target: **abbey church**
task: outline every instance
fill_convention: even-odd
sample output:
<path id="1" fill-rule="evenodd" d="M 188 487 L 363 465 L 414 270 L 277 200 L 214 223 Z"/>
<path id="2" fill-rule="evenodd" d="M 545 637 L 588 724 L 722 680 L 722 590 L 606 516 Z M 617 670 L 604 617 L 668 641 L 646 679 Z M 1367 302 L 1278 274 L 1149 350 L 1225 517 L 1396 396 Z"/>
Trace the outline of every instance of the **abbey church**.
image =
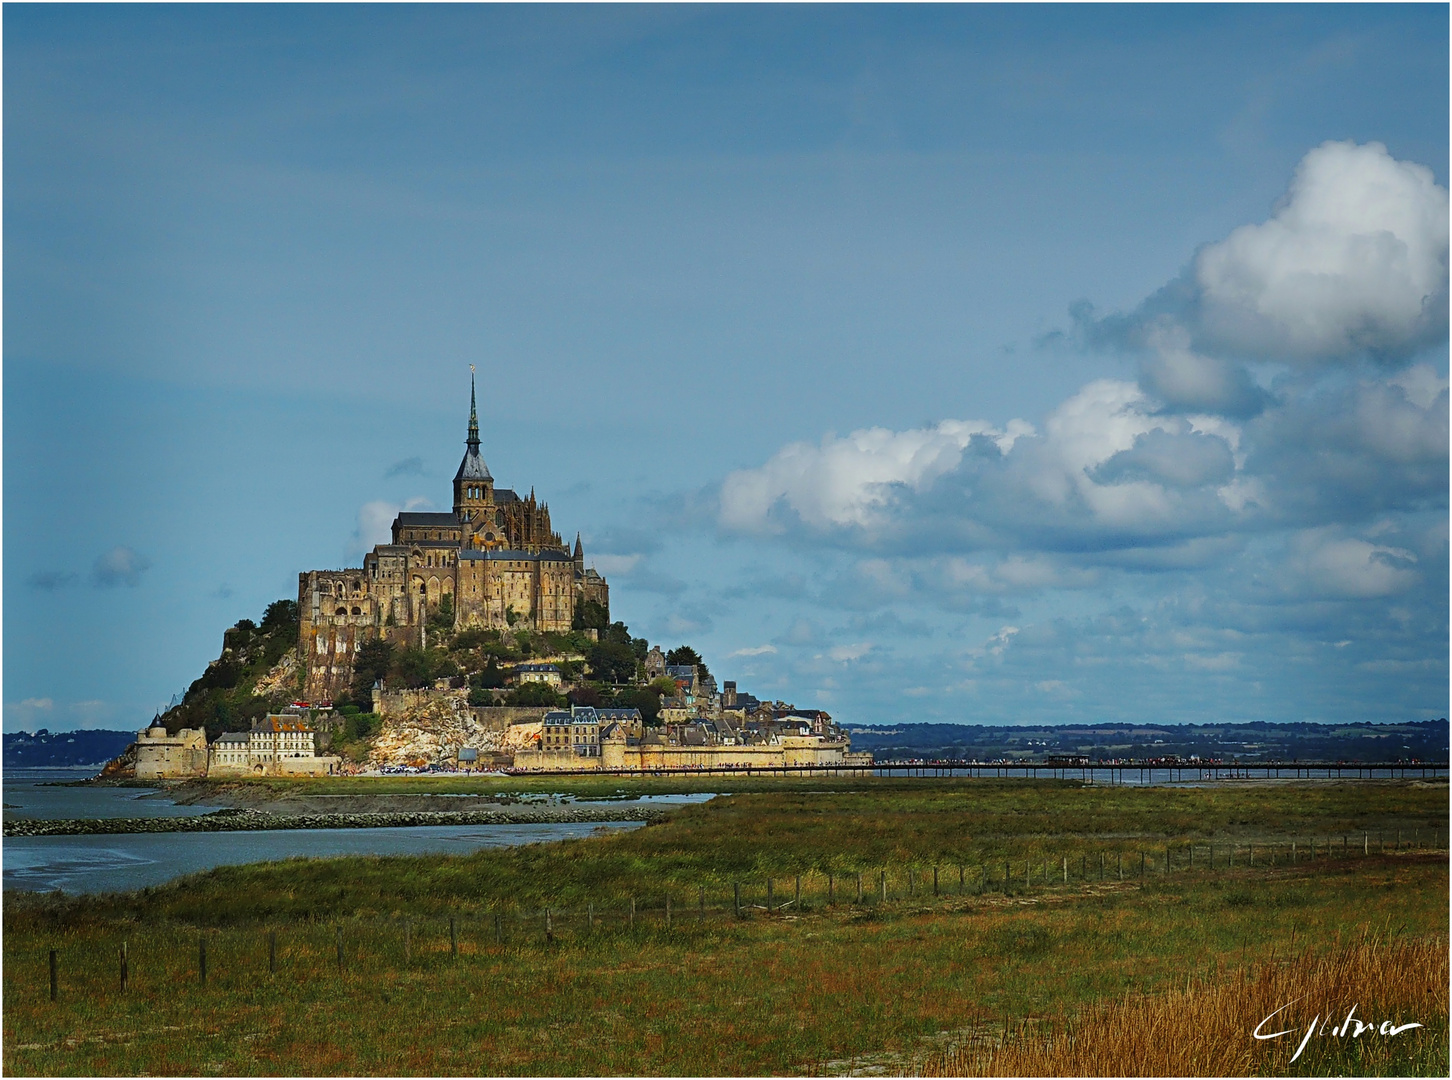
<path id="1" fill-rule="evenodd" d="M 403 644 L 426 645 L 429 618 L 452 608 L 454 627 L 564 632 L 574 627 L 576 612 L 588 601 L 608 613 L 608 585 L 601 576 L 586 567 L 578 533 L 572 551 L 552 529 L 548 505 L 497 487 L 482 457 L 473 385 L 466 450 L 453 482 L 453 511 L 444 513 L 399 512 L 392 525 L 392 543 L 375 546 L 358 569 L 308 571 L 300 574 L 298 602 L 301 622 L 298 654 L 307 659 L 305 693 L 310 701 L 328 700 L 348 687 L 354 655 L 364 641 L 382 637 Z"/>

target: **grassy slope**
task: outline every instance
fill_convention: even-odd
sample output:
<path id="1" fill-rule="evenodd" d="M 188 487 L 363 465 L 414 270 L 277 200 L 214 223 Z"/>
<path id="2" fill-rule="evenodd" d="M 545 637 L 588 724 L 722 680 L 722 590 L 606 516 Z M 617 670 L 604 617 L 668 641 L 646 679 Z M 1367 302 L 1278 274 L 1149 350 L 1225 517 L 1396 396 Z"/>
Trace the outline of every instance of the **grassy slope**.
<path id="1" fill-rule="evenodd" d="M 1061 785 L 897 783 L 814 796 L 801 791 L 746 795 L 686 809 L 665 825 L 590 840 L 445 858 L 331 860 L 221 869 L 141 895 L 67 902 L 6 898 L 4 1063 L 7 1073 L 82 1072 L 692 1074 L 790 1072 L 871 1053 L 1012 1016 L 1060 1014 L 1129 989 L 1163 989 L 1200 975 L 1373 929 L 1415 937 L 1447 933 L 1446 854 L 1355 857 L 1287 867 L 1185 872 L 1119 885 L 1036 886 L 1027 894 L 905 899 L 904 863 L 1029 853 L 1140 849 L 1172 837 L 1272 839 L 1446 820 L 1446 788 L 1406 786 L 1087 791 Z M 757 904 L 764 874 L 778 875 L 777 898 L 790 894 L 786 876 L 804 872 L 807 906 L 795 917 L 729 918 L 730 881 L 744 877 Z M 825 905 L 825 869 L 838 873 L 889 864 L 893 902 L 864 904 Z M 63 1001 L 46 1002 L 44 950 L 62 949 Z M 210 926 L 211 982 L 195 990 L 197 926 Z M 127 997 L 115 993 L 116 948 L 128 941 L 135 974 Z M 566 907 L 547 947 L 538 904 Z M 703 887 L 713 908 L 702 924 L 681 916 Z M 281 969 L 267 974 L 265 933 L 280 933 Z M 451 961 L 445 919 L 457 916 L 463 956 Z M 413 918 L 412 961 L 404 963 L 399 915 Z M 672 894 L 678 922 L 668 934 L 661 924 L 660 898 Z M 346 968 L 337 974 L 335 923 L 344 929 Z M 494 945 L 493 910 L 503 910 L 507 943 Z M 605 924 L 590 932 L 581 915 L 590 902 Z M 625 915 L 630 895 L 642 899 L 633 931 Z"/>

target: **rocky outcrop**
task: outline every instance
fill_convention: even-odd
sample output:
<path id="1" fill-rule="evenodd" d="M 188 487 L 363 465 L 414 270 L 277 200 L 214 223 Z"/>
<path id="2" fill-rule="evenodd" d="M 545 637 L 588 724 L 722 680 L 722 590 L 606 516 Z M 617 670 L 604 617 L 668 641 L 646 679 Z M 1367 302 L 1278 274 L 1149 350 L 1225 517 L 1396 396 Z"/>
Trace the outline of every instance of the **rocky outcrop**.
<path id="1" fill-rule="evenodd" d="M 523 739 L 514 729 L 530 725 L 510 724 L 502 714 L 514 714 L 523 710 L 470 709 L 464 690 L 421 694 L 399 714 L 385 712 L 368 759 L 373 766 L 426 766 L 432 764 L 454 764 L 462 748 L 474 748 L 482 761 L 494 755 L 510 754 L 523 746 Z M 533 726 L 537 735 L 539 726 L 537 721 Z"/>
<path id="2" fill-rule="evenodd" d="M 623 806 L 616 808 L 550 808 L 473 811 L 294 814 L 276 814 L 252 809 L 224 810 L 202 816 L 185 818 L 17 819 L 4 821 L 4 836 L 90 835 L 94 834 L 245 831 L 270 830 L 406 827 L 450 825 L 483 825 L 564 823 L 600 823 L 663 820 L 669 811 L 658 807 Z"/>
<path id="3" fill-rule="evenodd" d="M 281 695 L 293 695 L 301 691 L 301 675 L 298 665 L 297 648 L 293 647 L 288 649 L 277 663 L 258 679 L 252 691 L 255 696 L 270 697 Z"/>
<path id="4" fill-rule="evenodd" d="M 97 778 L 110 780 L 135 779 L 138 753 L 138 745 L 133 742 L 123 753 L 105 764 Z"/>

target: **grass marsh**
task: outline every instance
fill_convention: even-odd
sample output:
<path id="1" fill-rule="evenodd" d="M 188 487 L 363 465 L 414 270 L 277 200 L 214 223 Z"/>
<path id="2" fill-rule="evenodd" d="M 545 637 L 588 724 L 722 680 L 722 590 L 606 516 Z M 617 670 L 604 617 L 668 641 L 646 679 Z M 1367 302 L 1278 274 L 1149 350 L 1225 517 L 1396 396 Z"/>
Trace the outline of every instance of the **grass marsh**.
<path id="1" fill-rule="evenodd" d="M 947 1062 L 924 1047 L 991 1036 L 1009 1022 L 1060 1023 L 1129 994 L 1157 997 L 1298 957 L 1325 957 L 1370 929 L 1389 942 L 1435 941 L 1447 933 L 1447 852 L 1430 849 L 1431 831 L 1446 824 L 1446 785 L 1321 785 L 1170 789 L 1085 789 L 1069 783 L 891 781 L 836 787 L 749 792 L 681 809 L 662 825 L 577 841 L 453 857 L 296 861 L 219 869 L 141 893 L 80 898 L 5 896 L 4 1067 L 9 1074 L 302 1074 L 759 1075 L 847 1071 L 876 1060 L 904 1072 Z M 960 894 L 957 866 L 990 868 L 1004 859 L 1049 875 L 980 893 L 968 871 Z M 1098 853 L 1135 856 L 1130 880 L 1097 880 Z M 1137 876 L 1139 852 L 1157 857 L 1168 846 L 1178 859 L 1173 870 Z M 51 947 L 60 953 L 61 999 L 50 1003 L 45 960 Z M 1260 844 L 1262 862 L 1226 867 L 1223 850 Z M 125 941 L 132 971 L 126 994 L 118 991 L 118 957 Z M 208 939 L 208 983 L 198 985 L 198 948 Z M 1370 837 L 1368 855 L 1338 839 L 1353 832 Z M 278 971 L 268 971 L 268 934 L 277 933 Z M 765 912 L 765 878 L 774 878 L 776 912 Z M 743 884 L 744 919 L 734 917 L 735 884 Z M 1211 843 L 1222 849 L 1213 870 L 1204 864 Z M 544 907 L 551 907 L 552 941 L 545 941 Z M 866 879 L 864 902 L 856 902 L 856 873 Z M 1193 871 L 1184 856 L 1192 845 L 1202 854 Z M 1445 997 L 1438 1031 L 1445 1056 Z M 887 873 L 889 901 L 876 890 Z"/>

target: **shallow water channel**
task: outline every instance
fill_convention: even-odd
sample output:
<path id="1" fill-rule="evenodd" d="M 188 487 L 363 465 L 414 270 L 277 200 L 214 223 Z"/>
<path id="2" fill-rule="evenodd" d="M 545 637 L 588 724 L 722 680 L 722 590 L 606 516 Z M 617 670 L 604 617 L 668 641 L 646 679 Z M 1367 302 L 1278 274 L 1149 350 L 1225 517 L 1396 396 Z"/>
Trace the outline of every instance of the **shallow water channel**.
<path id="1" fill-rule="evenodd" d="M 4 888 L 77 893 L 130 890 L 161 884 L 176 877 L 221 866 L 304 857 L 456 853 L 589 836 L 598 830 L 614 831 L 641 827 L 642 822 L 542 822 L 522 824 L 421 826 L 400 828 L 311 829 L 195 833 L 121 834 L 5 838 L 0 854 Z M 119 818 L 193 816 L 209 812 L 216 807 L 174 804 L 162 791 L 133 788 L 52 786 L 89 776 L 94 770 L 33 769 L 4 772 L 4 816 L 40 818 Z M 527 805 L 564 804 L 580 808 L 622 806 L 618 801 L 591 801 L 535 796 L 523 801 Z M 705 801 L 709 794 L 643 797 L 639 802 L 662 805 Z"/>

